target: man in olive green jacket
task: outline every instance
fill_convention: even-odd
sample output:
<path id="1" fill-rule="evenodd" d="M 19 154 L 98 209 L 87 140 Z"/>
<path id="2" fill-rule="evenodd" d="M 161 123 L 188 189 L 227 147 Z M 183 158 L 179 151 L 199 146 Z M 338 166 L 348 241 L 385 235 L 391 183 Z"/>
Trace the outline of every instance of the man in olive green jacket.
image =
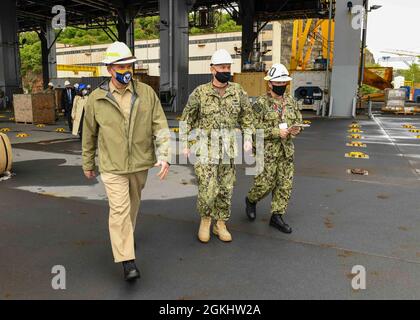
<path id="1" fill-rule="evenodd" d="M 99 151 L 99 170 L 108 196 L 110 209 L 109 216 L 109 228 L 113 254 L 115 262 L 122 262 L 124 270 L 124 276 L 126 280 L 133 280 L 139 278 L 140 274 L 135 263 L 135 249 L 134 232 L 136 219 L 140 204 L 141 192 L 146 182 L 148 169 L 154 166 L 162 167 L 158 175 L 163 180 L 169 171 L 169 150 L 170 136 L 167 121 L 158 97 L 151 87 L 141 82 L 132 80 L 132 64 L 136 59 L 125 44 L 120 42 L 115 42 L 107 49 L 105 63 L 112 77 L 91 93 L 85 107 L 82 145 L 83 153 L 83 168 L 86 178 L 95 178 L 95 155 L 97 147 Z"/>

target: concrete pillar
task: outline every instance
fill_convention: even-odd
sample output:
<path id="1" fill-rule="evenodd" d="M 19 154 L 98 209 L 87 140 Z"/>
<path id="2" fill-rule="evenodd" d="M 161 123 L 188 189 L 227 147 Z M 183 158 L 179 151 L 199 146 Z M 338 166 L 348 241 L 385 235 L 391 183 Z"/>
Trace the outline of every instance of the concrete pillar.
<path id="1" fill-rule="evenodd" d="M 275 21 L 271 24 L 273 25 L 272 38 L 272 60 L 273 64 L 276 63 L 281 63 L 281 41 L 282 43 L 281 31 L 282 27 L 280 22 L 279 21 Z"/>
<path id="2" fill-rule="evenodd" d="M 12 94 L 22 92 L 21 77 L 20 68 L 19 47 L 16 13 L 16 0 L 2 0 L 2 7 L 0 11 L 0 89 L 4 91 L 9 100 L 12 101 Z"/>
<path id="3" fill-rule="evenodd" d="M 239 7 L 242 25 L 242 38 L 241 53 L 242 61 L 241 70 L 243 70 L 244 63 L 249 60 L 250 53 L 252 52 L 254 42 L 257 36 L 256 32 L 254 30 L 254 24 L 255 4 L 255 0 L 240 0 Z"/>
<path id="4" fill-rule="evenodd" d="M 352 14 L 347 6 L 347 1 L 336 1 L 335 8 L 334 53 L 333 69 L 331 79 L 331 95 L 333 99 L 332 108 L 332 117 L 351 117 L 352 113 L 352 102 L 357 93 L 358 85 L 358 73 L 360 57 L 361 35 L 361 26 L 356 22 L 359 18 L 358 14 Z M 362 5 L 363 0 L 352 0 L 352 6 Z"/>
<path id="5" fill-rule="evenodd" d="M 189 9 L 192 2 L 187 0 L 159 0 L 160 22 L 160 91 L 170 91 L 175 97 L 173 108 L 174 111 L 178 112 L 182 111 L 188 99 L 188 78 L 189 56 L 188 16 Z"/>

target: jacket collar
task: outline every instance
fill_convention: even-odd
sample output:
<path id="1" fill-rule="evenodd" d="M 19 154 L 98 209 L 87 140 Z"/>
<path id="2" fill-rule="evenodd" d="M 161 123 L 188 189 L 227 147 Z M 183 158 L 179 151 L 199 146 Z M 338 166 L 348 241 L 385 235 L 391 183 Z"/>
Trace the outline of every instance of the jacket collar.
<path id="1" fill-rule="evenodd" d="M 226 97 L 234 94 L 235 90 L 235 87 L 233 83 L 231 82 L 230 81 L 226 89 L 225 94 L 221 97 L 214 87 L 212 81 L 207 84 L 208 88 L 212 95 L 214 95 L 218 97 L 225 98 Z"/>
<path id="2" fill-rule="evenodd" d="M 103 95 L 99 98 L 103 98 L 107 97 L 110 98 L 114 101 L 115 101 L 110 90 L 110 84 L 111 78 L 109 78 L 105 80 L 99 85 L 99 87 L 102 91 L 103 89 Z M 131 80 L 131 86 L 133 90 L 133 97 L 137 97 L 137 89 L 136 82 L 133 80 Z"/>

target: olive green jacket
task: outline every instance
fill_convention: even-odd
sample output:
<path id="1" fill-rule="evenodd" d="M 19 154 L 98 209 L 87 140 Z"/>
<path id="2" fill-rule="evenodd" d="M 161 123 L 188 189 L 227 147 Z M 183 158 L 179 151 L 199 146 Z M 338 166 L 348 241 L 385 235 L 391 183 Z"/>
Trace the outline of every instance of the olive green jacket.
<path id="1" fill-rule="evenodd" d="M 109 80 L 107 80 L 89 95 L 85 109 L 82 143 L 83 171 L 94 170 L 96 149 L 98 148 L 99 158 L 99 171 L 120 174 L 131 173 L 149 169 L 156 163 L 157 159 L 165 161 L 169 160 L 170 133 L 165 115 L 157 95 L 151 87 L 138 81 L 133 81 L 133 93 L 131 101 L 131 110 L 129 119 L 125 118 L 123 112 L 115 100 L 109 89 Z"/>

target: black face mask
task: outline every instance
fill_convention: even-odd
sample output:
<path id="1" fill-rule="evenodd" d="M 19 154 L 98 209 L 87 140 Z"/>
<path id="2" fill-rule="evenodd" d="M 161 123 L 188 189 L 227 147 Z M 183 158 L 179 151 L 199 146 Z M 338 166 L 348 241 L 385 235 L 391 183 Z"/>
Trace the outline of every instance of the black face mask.
<path id="1" fill-rule="evenodd" d="M 231 78 L 231 73 L 229 72 L 217 72 L 215 76 L 215 77 L 219 82 L 223 83 L 227 83 Z"/>
<path id="2" fill-rule="evenodd" d="M 286 89 L 286 85 L 280 86 L 274 86 L 273 84 L 272 89 L 272 91 L 279 96 L 283 96 L 284 93 Z"/>

